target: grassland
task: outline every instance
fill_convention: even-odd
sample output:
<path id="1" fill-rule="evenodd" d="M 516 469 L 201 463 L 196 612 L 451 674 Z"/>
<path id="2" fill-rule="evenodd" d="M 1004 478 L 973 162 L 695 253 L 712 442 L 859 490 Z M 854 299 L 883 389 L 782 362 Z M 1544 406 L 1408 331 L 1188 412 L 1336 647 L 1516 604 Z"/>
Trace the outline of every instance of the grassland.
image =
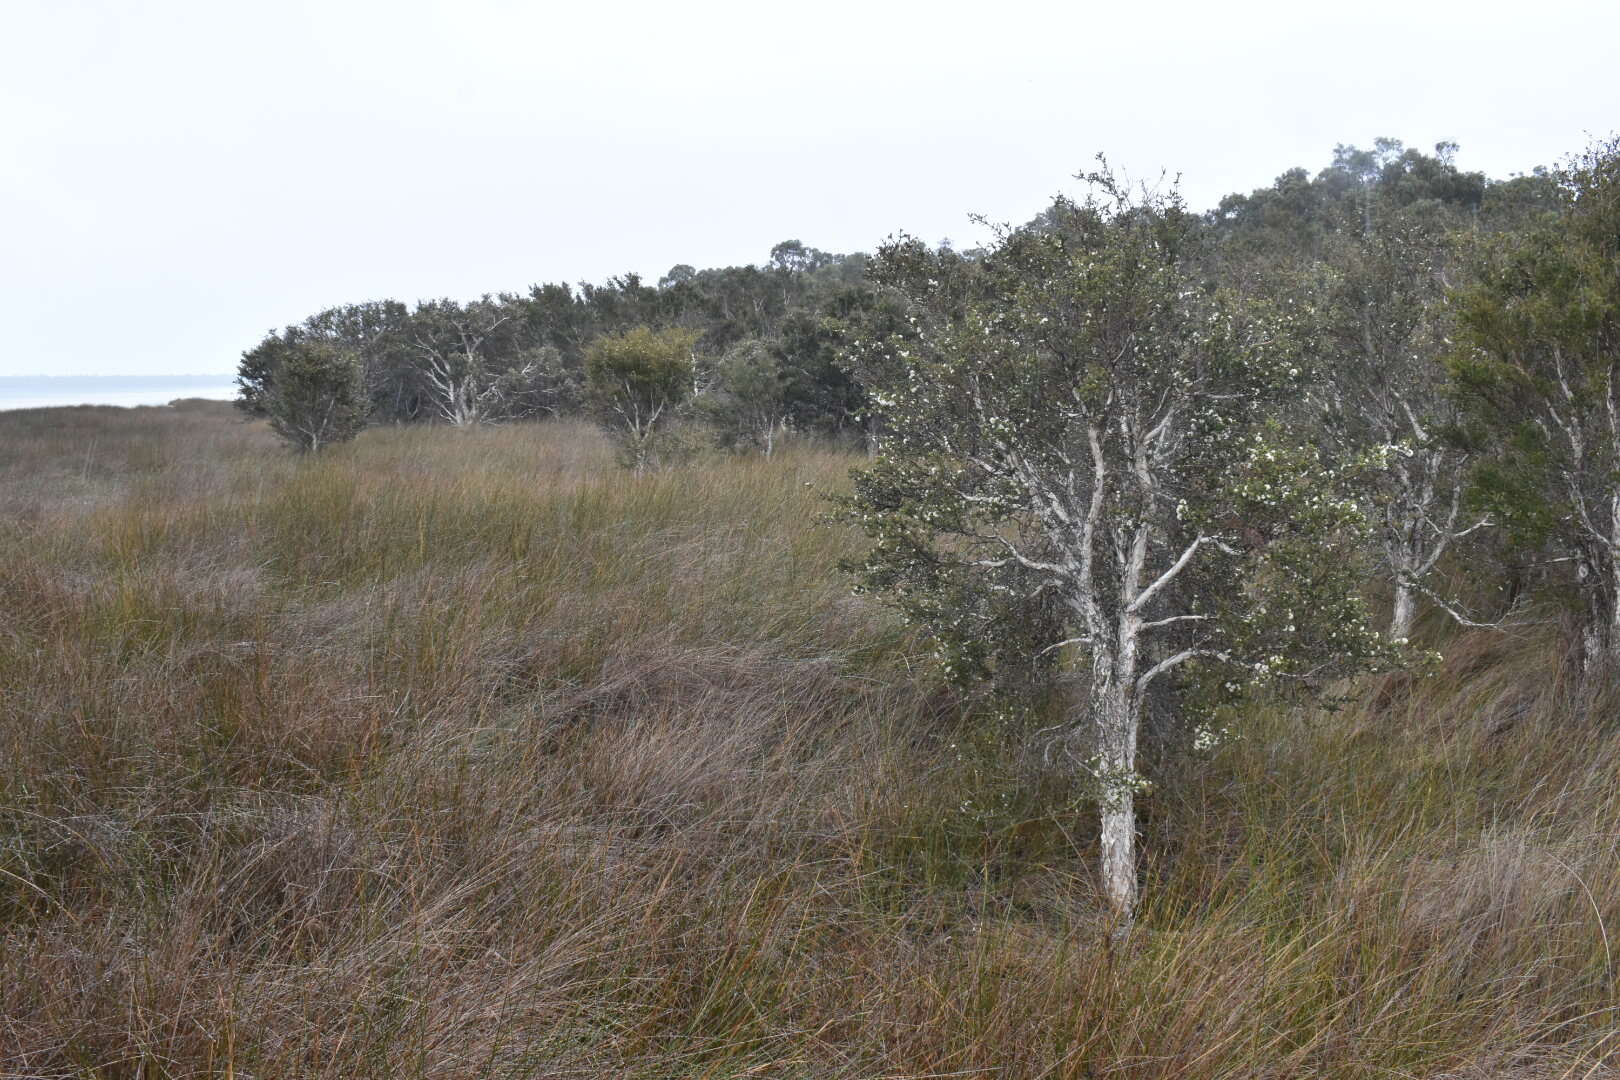
<path id="1" fill-rule="evenodd" d="M 1129 944 L 1110 950 L 1094 913 L 1088 807 L 1023 763 L 1021 733 L 974 716 L 930 673 L 923 647 L 837 575 L 854 540 L 821 518 L 853 460 L 814 446 L 631 477 L 591 429 L 564 423 L 476 430 L 377 429 L 315 461 L 297 461 L 220 405 L 158 410 L 73 409 L 0 414 L 0 1077 L 891 1078 L 1594 1078 L 1620 1075 L 1620 734 L 1606 709 L 1576 723 L 1551 634 L 1434 636 L 1449 658 L 1434 676 L 1368 679 L 1336 713 L 1275 706 L 1249 717 L 1240 739 L 1164 772 L 1144 814 L 1146 912 Z"/>

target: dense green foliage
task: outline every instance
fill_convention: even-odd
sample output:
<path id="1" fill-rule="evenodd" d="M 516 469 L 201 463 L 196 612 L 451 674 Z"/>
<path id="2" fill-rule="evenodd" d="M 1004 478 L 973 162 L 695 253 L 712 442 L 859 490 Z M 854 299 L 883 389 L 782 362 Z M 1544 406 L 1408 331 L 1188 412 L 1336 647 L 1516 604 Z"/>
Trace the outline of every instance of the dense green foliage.
<path id="1" fill-rule="evenodd" d="M 263 405 L 271 428 L 290 445 L 303 452 L 317 452 L 330 445 L 351 440 L 366 426 L 366 406 L 362 368 L 358 355 L 330 342 L 311 340 L 289 347 L 278 369 L 275 381 L 265 396 Z"/>
<path id="2" fill-rule="evenodd" d="M 1325 658 L 1308 646 L 1307 618 L 1359 620 L 1351 611 L 1328 612 L 1329 596 L 1301 597 L 1296 615 L 1268 609 L 1245 582 L 1288 575 L 1282 560 L 1289 549 L 1319 549 L 1332 565 L 1309 574 L 1316 584 L 1358 582 L 1354 522 L 1342 477 L 1299 446 L 1283 445 L 1285 409 L 1308 384 L 1307 317 L 1290 302 L 1274 304 L 1201 289 L 1187 268 L 1196 236 L 1179 204 L 1164 199 L 1135 203 L 1115 185 L 1100 202 L 1055 205 L 1039 229 L 1016 230 L 980 261 L 968 262 L 908 240 L 885 246 L 875 262 L 874 277 L 909 303 L 906 332 L 861 342 L 854 359 L 885 429 L 879 463 L 858 475 L 851 511 L 877 542 L 863 573 L 868 586 L 895 594 L 901 608 L 932 629 L 950 660 L 982 677 L 1007 664 L 1061 640 L 1095 634 L 1072 591 L 1080 567 L 1094 575 L 1101 621 L 1111 624 L 1129 572 L 1142 590 L 1153 582 L 1147 562 L 1130 572 L 1128 551 L 1138 540 L 1165 571 L 1191 546 L 1188 577 L 1169 580 L 1138 610 L 1146 617 L 1189 602 L 1200 613 L 1164 633 L 1169 654 L 1192 648 L 1206 662 L 1249 670 L 1260 656 L 1299 651 L 1277 671 L 1316 669 Z M 1039 617 L 1055 591 L 1056 625 Z M 1356 651 L 1347 637 L 1332 646 L 1334 656 Z M 1037 598 L 1033 610 L 1008 601 L 1017 594 Z"/>
<path id="3" fill-rule="evenodd" d="M 1476 421 L 1478 437 L 1492 453 L 1480 484 L 1481 499 L 1528 545 L 1546 546 L 1573 564 L 1581 618 L 1582 663 L 1587 670 L 1611 663 L 1620 647 L 1620 371 L 1620 140 L 1593 147 L 1558 174 L 1563 211 L 1486 244 L 1477 278 L 1459 296 L 1460 341 L 1451 369 Z"/>
<path id="4" fill-rule="evenodd" d="M 600 337 L 587 348 L 584 367 L 588 399 L 595 414 L 621 445 L 627 463 L 639 472 L 656 459 L 656 438 L 672 424 L 676 410 L 690 398 L 695 371 L 693 348 L 697 335 L 691 331 L 674 329 L 658 332 L 640 326 L 624 334 Z"/>

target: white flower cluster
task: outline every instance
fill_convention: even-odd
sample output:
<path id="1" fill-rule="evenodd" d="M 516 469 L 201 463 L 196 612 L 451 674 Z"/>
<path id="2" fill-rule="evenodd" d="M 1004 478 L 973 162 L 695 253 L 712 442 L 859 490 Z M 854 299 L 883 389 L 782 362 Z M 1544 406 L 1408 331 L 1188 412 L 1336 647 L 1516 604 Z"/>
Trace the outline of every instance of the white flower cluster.
<path id="1" fill-rule="evenodd" d="M 1201 723 L 1195 729 L 1193 735 L 1193 748 L 1200 752 L 1209 752 L 1228 742 L 1234 741 L 1238 737 L 1227 726 L 1213 727 Z"/>
<path id="2" fill-rule="evenodd" d="M 1286 658 L 1276 653 L 1252 664 L 1251 669 L 1258 678 L 1265 678 L 1274 673 L 1284 670 L 1287 664 Z"/>

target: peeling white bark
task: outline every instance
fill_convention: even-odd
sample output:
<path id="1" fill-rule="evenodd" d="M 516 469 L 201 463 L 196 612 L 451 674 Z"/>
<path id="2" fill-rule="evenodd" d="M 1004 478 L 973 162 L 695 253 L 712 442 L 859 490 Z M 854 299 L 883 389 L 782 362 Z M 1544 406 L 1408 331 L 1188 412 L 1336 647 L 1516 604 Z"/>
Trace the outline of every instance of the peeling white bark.
<path id="1" fill-rule="evenodd" d="M 1395 640 L 1405 640 L 1410 638 L 1416 615 L 1416 593 L 1408 581 L 1398 577 L 1395 586 L 1393 609 L 1388 636 Z"/>
<path id="2" fill-rule="evenodd" d="M 1097 735 L 1097 773 L 1100 784 L 1099 870 L 1102 887 L 1117 934 L 1127 933 L 1133 922 L 1138 902 L 1134 800 L 1136 785 L 1135 760 L 1140 717 L 1131 690 L 1117 685 L 1111 677 L 1107 686 L 1095 687 L 1091 719 Z"/>

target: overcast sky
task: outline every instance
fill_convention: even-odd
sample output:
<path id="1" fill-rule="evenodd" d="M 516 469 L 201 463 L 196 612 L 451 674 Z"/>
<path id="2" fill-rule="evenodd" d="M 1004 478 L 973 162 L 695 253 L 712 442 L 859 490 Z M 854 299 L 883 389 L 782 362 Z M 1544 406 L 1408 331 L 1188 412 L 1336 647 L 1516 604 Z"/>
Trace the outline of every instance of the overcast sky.
<path id="1" fill-rule="evenodd" d="M 633 269 L 654 280 L 671 266 L 758 263 L 785 237 L 833 251 L 868 250 L 894 230 L 972 243 L 971 213 L 1022 222 L 1102 150 L 1137 177 L 1179 171 L 1189 202 L 1204 209 L 1226 192 L 1263 186 L 1290 166 L 1323 167 L 1335 144 L 1391 136 L 1428 150 L 1442 138 L 1460 142 L 1459 165 L 1500 177 L 1556 160 L 1620 126 L 1620 5 L 1609 0 L 1305 3 L 900 3 L 544 2 L 450 0 L 5 0 L 0 52 L 0 374 L 225 373 L 265 332 L 335 303 L 521 291 L 534 282 L 594 280 Z"/>

